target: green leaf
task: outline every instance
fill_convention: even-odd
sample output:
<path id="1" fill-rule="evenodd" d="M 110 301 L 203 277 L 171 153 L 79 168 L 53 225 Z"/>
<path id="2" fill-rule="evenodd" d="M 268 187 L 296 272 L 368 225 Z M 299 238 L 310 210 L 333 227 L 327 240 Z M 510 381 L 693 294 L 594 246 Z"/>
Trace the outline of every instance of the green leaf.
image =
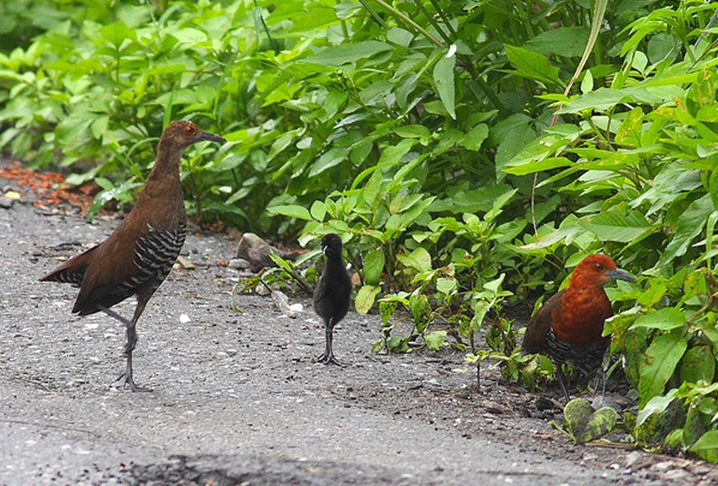
<path id="1" fill-rule="evenodd" d="M 377 248 L 368 252 L 364 260 L 364 279 L 367 284 L 375 285 L 379 283 L 381 276 L 382 271 L 383 273 L 385 262 L 385 256 L 383 251 L 381 248 Z"/>
<path id="2" fill-rule="evenodd" d="M 515 175 L 525 175 L 533 173 L 546 171 L 561 167 L 566 167 L 572 164 L 570 160 L 564 157 L 551 157 L 536 161 L 520 161 L 519 165 L 514 166 L 510 160 L 503 170 L 504 172 Z"/>
<path id="3" fill-rule="evenodd" d="M 423 272 L 431 270 L 431 256 L 427 250 L 422 247 L 418 247 L 409 254 L 407 255 L 399 255 L 398 258 L 401 263 L 418 271 Z"/>
<path id="4" fill-rule="evenodd" d="M 378 53 L 393 49 L 392 45 L 377 41 L 365 41 L 361 42 L 344 44 L 334 47 L 330 47 L 320 51 L 304 60 L 304 62 L 322 65 L 333 66 L 341 66 L 341 65 L 354 62 L 358 60 L 368 58 Z"/>
<path id="5" fill-rule="evenodd" d="M 326 214 L 326 208 L 324 202 L 317 200 L 315 200 L 310 209 L 310 213 L 312 217 L 316 220 L 320 222 L 324 221 Z"/>
<path id="6" fill-rule="evenodd" d="M 690 348 L 685 354 L 681 362 L 680 371 L 681 382 L 685 382 L 696 383 L 701 380 L 709 383 L 713 382 L 716 366 L 716 360 L 709 346 L 705 345 L 698 345 Z"/>
<path id="7" fill-rule="evenodd" d="M 637 426 L 641 425 L 652 415 L 661 413 L 666 410 L 671 403 L 675 398 L 677 389 L 673 388 L 666 395 L 659 395 L 655 396 L 648 401 L 643 408 L 641 408 L 637 416 L 636 422 Z"/>
<path id="8" fill-rule="evenodd" d="M 504 45 L 508 59 L 517 69 L 517 74 L 523 77 L 537 81 L 549 86 L 559 86 L 562 84 L 559 77 L 559 68 L 551 65 L 547 57 L 541 54 L 519 47 L 506 44 Z"/>
<path id="9" fill-rule="evenodd" d="M 385 147 L 383 150 L 377 165 L 384 169 L 392 166 L 398 164 L 403 156 L 407 154 L 412 147 L 417 141 L 413 139 L 403 139 L 398 144 Z"/>
<path id="10" fill-rule="evenodd" d="M 589 31 L 584 27 L 558 27 L 542 32 L 525 44 L 527 49 L 544 54 L 555 54 L 568 57 L 578 57 L 582 55 L 584 47 L 588 41 Z"/>
<path id="11" fill-rule="evenodd" d="M 409 308 L 415 323 L 417 332 L 423 334 L 433 320 L 433 310 L 426 295 L 415 292 L 410 296 L 409 303 Z"/>
<path id="12" fill-rule="evenodd" d="M 412 40 L 414 36 L 411 32 L 401 28 L 394 27 L 387 30 L 386 35 L 387 40 L 396 44 L 400 45 L 404 47 L 408 47 Z"/>
<path id="13" fill-rule="evenodd" d="M 692 202 L 679 218 L 676 224 L 676 232 L 672 239 L 662 254 L 656 266 L 658 267 L 665 266 L 677 257 L 684 255 L 693 239 L 702 231 L 710 214 L 714 209 L 713 203 L 709 193 Z"/>
<path id="14" fill-rule="evenodd" d="M 718 430 L 709 430 L 697 441 L 691 446 L 689 450 L 704 460 L 714 463 L 718 463 Z"/>
<path id="15" fill-rule="evenodd" d="M 425 334 L 424 338 L 427 348 L 434 351 L 440 351 L 446 344 L 445 340 L 447 335 L 447 331 L 443 330 L 435 331 Z"/>
<path id="16" fill-rule="evenodd" d="M 456 119 L 455 106 L 455 93 L 454 72 L 456 61 L 456 55 L 450 57 L 442 56 L 437 62 L 434 67 L 433 73 L 433 77 L 441 102 L 451 118 Z"/>
<path id="17" fill-rule="evenodd" d="M 267 210 L 268 213 L 276 215 L 281 215 L 294 218 L 305 220 L 311 220 L 312 218 L 309 211 L 305 207 L 297 205 L 278 205 L 276 206 L 268 207 Z"/>
<path id="18" fill-rule="evenodd" d="M 488 137 L 489 131 L 488 127 L 485 123 L 480 123 L 471 129 L 465 136 L 462 144 L 466 149 L 474 151 L 479 151 L 484 141 Z"/>
<path id="19" fill-rule="evenodd" d="M 307 177 L 314 177 L 337 165 L 346 160 L 347 152 L 346 148 L 340 147 L 333 147 L 323 154 L 311 168 Z"/>
<path id="20" fill-rule="evenodd" d="M 686 320 L 685 316 L 679 309 L 673 308 L 665 308 L 651 312 L 638 318 L 630 328 L 633 329 L 641 327 L 664 330 L 670 330 L 681 327 L 685 324 Z"/>
<path id="21" fill-rule="evenodd" d="M 687 347 L 687 339 L 679 332 L 675 332 L 656 336 L 646 351 L 640 365 L 640 379 L 639 383 L 640 401 L 639 406 L 643 406 L 653 397 L 663 392 L 664 387 L 674 372 Z"/>
<path id="22" fill-rule="evenodd" d="M 639 147 L 641 144 L 641 139 L 643 123 L 643 112 L 640 107 L 636 107 L 629 112 L 621 124 L 616 135 L 616 142 L 623 145 L 634 147 Z"/>
<path id="23" fill-rule="evenodd" d="M 380 290 L 380 286 L 368 285 L 364 285 L 357 293 L 355 299 L 355 308 L 358 313 L 365 314 L 370 311 Z"/>
<path id="24" fill-rule="evenodd" d="M 457 287 L 457 283 L 456 279 L 452 277 L 450 278 L 445 277 L 441 277 L 436 280 L 436 285 L 437 291 L 447 295 L 454 291 Z"/>
<path id="25" fill-rule="evenodd" d="M 602 241 L 611 241 L 627 243 L 641 238 L 653 232 L 653 225 L 643 215 L 638 212 L 632 212 L 627 215 L 608 212 L 585 218 L 578 220 L 578 224 L 595 234 Z"/>

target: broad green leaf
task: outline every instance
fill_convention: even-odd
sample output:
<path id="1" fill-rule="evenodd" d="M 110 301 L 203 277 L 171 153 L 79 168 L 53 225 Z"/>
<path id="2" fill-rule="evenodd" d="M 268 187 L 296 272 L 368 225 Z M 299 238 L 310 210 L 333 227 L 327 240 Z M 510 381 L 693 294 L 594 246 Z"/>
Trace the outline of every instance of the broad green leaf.
<path id="1" fill-rule="evenodd" d="M 346 160 L 347 151 L 346 148 L 340 147 L 333 147 L 323 154 L 311 168 L 307 177 L 314 177 L 339 164 Z"/>
<path id="2" fill-rule="evenodd" d="M 448 277 L 441 277 L 436 280 L 436 285 L 437 291 L 447 295 L 456 290 L 457 286 L 457 280 L 452 277 L 446 278 Z"/>
<path id="3" fill-rule="evenodd" d="M 406 47 L 408 47 L 412 40 L 414 36 L 411 32 L 401 28 L 394 27 L 387 30 L 386 35 L 387 40 L 396 44 Z"/>
<path id="4" fill-rule="evenodd" d="M 568 57 L 578 57 L 582 55 L 585 46 L 588 40 L 589 32 L 585 27 L 559 27 L 542 32 L 525 44 L 526 49 L 544 54 L 555 54 Z"/>
<path id="5" fill-rule="evenodd" d="M 639 147 L 641 144 L 641 138 L 643 123 L 643 112 L 640 107 L 636 107 L 629 112 L 621 124 L 616 135 L 616 142 L 620 144 L 635 147 Z"/>
<path id="6" fill-rule="evenodd" d="M 447 331 L 443 330 L 435 331 L 425 334 L 424 338 L 427 348 L 434 351 L 440 351 L 446 344 L 445 342 L 447 334 Z"/>
<path id="7" fill-rule="evenodd" d="M 656 266 L 663 266 L 671 262 L 672 260 L 685 254 L 694 238 L 702 231 L 711 212 L 715 209 L 710 195 L 707 194 L 702 197 L 692 202 L 679 218 L 677 222 L 675 234 L 670 242 L 662 254 Z"/>
<path id="8" fill-rule="evenodd" d="M 685 382 L 696 383 L 701 380 L 711 384 L 715 375 L 716 363 L 716 359 L 710 347 L 706 345 L 696 345 L 687 350 L 681 362 L 680 371 L 681 382 Z"/>
<path id="9" fill-rule="evenodd" d="M 368 252 L 363 262 L 364 268 L 364 279 L 367 284 L 376 285 L 380 282 L 381 274 L 384 270 L 385 260 L 385 256 L 383 251 L 381 248 L 377 248 Z"/>
<path id="10" fill-rule="evenodd" d="M 593 216 L 580 219 L 578 222 L 581 226 L 595 234 L 602 241 L 611 241 L 628 243 L 638 239 L 654 231 L 653 225 L 641 214 L 637 212 L 632 212 L 627 215 L 623 215 L 618 213 L 603 213 Z"/>
<path id="11" fill-rule="evenodd" d="M 471 129 L 465 136 L 463 141 L 463 145 L 466 149 L 474 151 L 479 151 L 484 141 L 489 136 L 489 130 L 487 125 L 482 122 Z"/>
<path id="12" fill-rule="evenodd" d="M 675 397 L 677 391 L 676 387 L 664 395 L 659 395 L 655 396 L 648 401 L 643 408 L 640 409 L 635 423 L 639 426 L 645 422 L 647 418 L 654 414 L 659 414 L 666 410 Z"/>
<path id="13" fill-rule="evenodd" d="M 406 125 L 395 128 L 394 131 L 396 134 L 403 138 L 419 138 L 430 137 L 431 133 L 429 129 L 422 125 Z"/>
<path id="14" fill-rule="evenodd" d="M 380 286 L 368 285 L 364 285 L 357 293 L 355 299 L 355 308 L 358 313 L 365 314 L 370 311 L 380 290 Z"/>
<path id="15" fill-rule="evenodd" d="M 383 169 L 398 164 L 403 156 L 407 154 L 412 147 L 417 141 L 413 139 L 403 139 L 398 144 L 385 147 L 383 150 L 377 165 Z"/>
<path id="16" fill-rule="evenodd" d="M 326 214 L 326 208 L 324 202 L 317 200 L 315 200 L 310 209 L 310 213 L 312 217 L 316 220 L 320 222 L 324 221 Z"/>
<path id="17" fill-rule="evenodd" d="M 401 263 L 408 267 L 410 267 L 420 272 L 431 270 L 431 256 L 427 250 L 422 247 L 418 247 L 407 255 L 399 255 L 398 258 Z"/>
<path id="18" fill-rule="evenodd" d="M 351 63 L 361 59 L 368 58 L 378 53 L 393 49 L 392 46 L 383 42 L 370 40 L 361 42 L 344 44 L 334 47 L 330 47 L 320 51 L 315 54 L 304 59 L 304 62 L 330 66 L 340 66 L 344 64 Z"/>
<path id="19" fill-rule="evenodd" d="M 379 305 L 379 309 L 383 324 L 386 326 L 388 324 L 395 313 L 397 308 L 397 301 L 392 301 L 380 300 Z"/>
<path id="20" fill-rule="evenodd" d="M 415 323 L 417 332 L 421 334 L 426 330 L 433 320 L 433 310 L 427 296 L 421 293 L 415 292 L 409 297 L 409 308 Z"/>
<path id="21" fill-rule="evenodd" d="M 536 161 L 531 161 L 527 162 L 523 161 L 518 165 L 514 166 L 511 161 L 504 167 L 504 172 L 515 175 L 525 175 L 537 172 L 541 172 L 551 170 L 557 168 L 570 166 L 572 164 L 571 160 L 564 157 L 550 157 Z"/>
<path id="22" fill-rule="evenodd" d="M 681 332 L 674 331 L 668 334 L 663 334 L 655 337 L 646 351 L 640 366 L 640 378 L 639 385 L 640 401 L 639 406 L 643 406 L 653 397 L 662 393 L 665 385 L 674 372 L 687 347 L 687 340 Z"/>
<path id="23" fill-rule="evenodd" d="M 507 56 L 512 65 L 517 69 L 516 73 L 520 76 L 540 82 L 548 86 L 560 86 L 562 83 L 559 77 L 559 68 L 551 65 L 547 57 L 541 54 L 516 46 L 504 44 Z"/>
<path id="24" fill-rule="evenodd" d="M 665 308 L 651 312 L 638 318 L 630 328 L 633 329 L 641 327 L 664 330 L 670 330 L 681 327 L 685 324 L 686 320 L 684 315 L 679 309 L 673 308 Z"/>
<path id="25" fill-rule="evenodd" d="M 433 77 L 441 102 L 451 118 L 456 119 L 455 106 L 455 95 L 454 72 L 456 61 L 456 55 L 450 57 L 442 56 L 435 64 L 433 73 Z"/>
<path id="26" fill-rule="evenodd" d="M 709 430 L 697 441 L 691 446 L 689 450 L 701 458 L 712 463 L 718 463 L 718 430 Z"/>
<path id="27" fill-rule="evenodd" d="M 311 220 L 312 218 L 310 213 L 305 207 L 297 205 L 278 205 L 276 206 L 268 207 L 267 212 L 271 214 L 279 215 L 306 220 Z"/>

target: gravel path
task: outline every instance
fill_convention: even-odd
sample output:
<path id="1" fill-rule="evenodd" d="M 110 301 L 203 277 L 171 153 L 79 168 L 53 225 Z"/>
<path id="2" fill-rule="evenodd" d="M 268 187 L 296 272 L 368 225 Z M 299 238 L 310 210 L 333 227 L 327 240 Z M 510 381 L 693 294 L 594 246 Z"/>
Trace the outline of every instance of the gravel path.
<path id="1" fill-rule="evenodd" d="M 69 314 L 77 291 L 69 286 L 36 281 L 63 260 L 107 236 L 118 220 L 102 220 L 90 225 L 79 216 L 19 203 L 0 211 L 0 364 L 0 484 L 350 484 L 663 484 L 709 484 L 718 480 L 717 469 L 704 463 L 617 449 L 574 447 L 548 424 L 546 413 L 536 410 L 534 396 L 503 383 L 492 369 L 484 375 L 482 394 L 474 392 L 472 373 L 461 373 L 462 355 L 450 352 L 387 356 L 368 352 L 379 333 L 379 318 L 350 313 L 337 329 L 336 354 L 351 365 L 342 369 L 315 364 L 310 358 L 323 350 L 321 326 L 305 300 L 305 310 L 296 320 L 280 315 L 268 297 L 244 296 L 237 299 L 241 312 L 232 311 L 230 293 L 238 271 L 217 265 L 217 260 L 232 258 L 236 243 L 223 236 L 189 236 L 184 252 L 196 269 L 175 269 L 153 298 L 138 325 L 140 339 L 135 352 L 135 380 L 154 389 L 153 393 L 134 393 L 116 387 L 114 380 L 123 370 L 123 329 L 113 320 L 100 314 L 82 318 Z M 116 307 L 122 315 L 131 315 L 134 301 Z"/>

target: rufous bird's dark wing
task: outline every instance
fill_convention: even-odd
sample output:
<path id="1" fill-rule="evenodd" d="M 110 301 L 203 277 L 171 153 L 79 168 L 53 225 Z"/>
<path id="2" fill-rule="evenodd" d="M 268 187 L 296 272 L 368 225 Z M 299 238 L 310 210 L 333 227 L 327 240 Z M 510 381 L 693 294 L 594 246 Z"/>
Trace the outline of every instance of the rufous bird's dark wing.
<path id="1" fill-rule="evenodd" d="M 550 329 L 553 321 L 560 315 L 561 299 L 563 292 L 562 290 L 553 296 L 539 308 L 539 309 L 530 319 L 527 325 L 522 347 L 526 353 L 539 353 L 546 350 L 546 336 Z"/>

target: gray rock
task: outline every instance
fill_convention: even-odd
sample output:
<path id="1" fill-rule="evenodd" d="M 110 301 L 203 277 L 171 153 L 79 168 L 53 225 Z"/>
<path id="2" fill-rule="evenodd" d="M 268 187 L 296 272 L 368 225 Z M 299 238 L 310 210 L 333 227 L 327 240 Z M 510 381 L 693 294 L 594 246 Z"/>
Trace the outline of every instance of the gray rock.
<path id="1" fill-rule="evenodd" d="M 243 258 L 234 258 L 229 261 L 228 266 L 233 269 L 240 270 L 245 270 L 250 268 L 250 262 Z"/>
<path id="2" fill-rule="evenodd" d="M 8 198 L 4 196 L 0 196 L 0 208 L 3 209 L 8 209 L 12 208 L 15 202 L 15 200 Z"/>
<path id="3" fill-rule="evenodd" d="M 274 266 L 273 262 L 268 255 L 277 251 L 255 233 L 244 233 L 238 244 L 237 253 L 237 258 L 242 259 L 247 261 L 252 271 L 257 272 L 264 268 Z"/>

